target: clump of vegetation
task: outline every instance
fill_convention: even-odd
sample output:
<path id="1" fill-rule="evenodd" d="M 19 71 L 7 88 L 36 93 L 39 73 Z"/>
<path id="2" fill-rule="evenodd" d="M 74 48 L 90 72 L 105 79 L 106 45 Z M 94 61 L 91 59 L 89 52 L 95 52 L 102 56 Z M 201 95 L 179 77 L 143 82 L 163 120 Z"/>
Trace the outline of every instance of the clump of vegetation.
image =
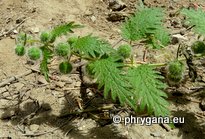
<path id="1" fill-rule="evenodd" d="M 172 84 L 177 84 L 183 79 L 183 75 L 185 71 L 184 64 L 180 61 L 177 60 L 173 61 L 168 64 L 168 68 L 167 77 L 170 82 L 172 82 Z"/>
<path id="2" fill-rule="evenodd" d="M 191 47 L 192 51 L 196 54 L 205 54 L 205 46 L 204 42 L 201 41 L 197 41 L 193 43 Z"/>
<path id="3" fill-rule="evenodd" d="M 33 47 L 28 50 L 28 55 L 31 60 L 38 60 L 41 56 L 41 50 L 39 48 Z"/>
<path id="4" fill-rule="evenodd" d="M 133 56 L 132 43 L 135 41 L 140 41 L 144 42 L 145 49 L 160 49 L 167 46 L 169 44 L 170 40 L 169 34 L 167 30 L 163 25 L 163 10 L 159 8 L 154 8 L 140 7 L 136 13 L 124 22 L 121 29 L 123 39 L 125 39 L 129 44 L 122 45 L 115 49 L 106 41 L 90 34 L 79 37 L 69 37 L 66 42 L 62 42 L 56 45 L 55 40 L 59 37 L 68 33 L 73 33 L 73 29 L 80 28 L 81 26 L 72 22 L 58 26 L 53 29 L 49 32 L 41 32 L 39 40 L 34 40 L 25 34 L 19 36 L 16 49 L 16 54 L 21 56 L 26 52 L 24 48 L 29 48 L 27 53 L 32 60 L 38 60 L 41 55 L 40 65 L 41 73 L 44 74 L 46 80 L 49 81 L 48 73 L 49 75 L 48 61 L 52 59 L 54 55 L 56 55 L 64 58 L 64 61 L 59 64 L 59 71 L 64 74 L 69 74 L 73 69 L 72 65 L 70 61 L 70 57 L 74 56 L 87 61 L 86 65 L 85 65 L 87 73 L 97 80 L 99 87 L 104 89 L 104 97 L 106 98 L 111 97 L 113 101 L 119 100 L 121 105 L 127 105 L 137 112 L 146 110 L 150 115 L 154 114 L 156 116 L 167 116 L 171 113 L 168 108 L 169 104 L 166 100 L 167 96 L 164 90 L 167 86 L 165 82 L 163 82 L 164 77 L 154 68 L 158 63 L 150 64 L 138 64 L 134 63 Z M 168 74 L 167 78 L 176 83 L 180 82 L 182 80 L 185 68 L 184 64 L 180 60 L 176 59 L 174 61 L 168 63 Z M 196 22 L 191 18 L 197 18 L 194 16 L 190 16 L 190 23 L 194 23 L 198 32 L 201 28 L 202 22 Z M 196 13 L 193 10 L 189 11 L 185 10 L 184 13 L 189 16 Z M 192 47 L 195 53 L 202 50 L 197 47 Z M 34 47 L 30 48 L 29 47 L 34 45 L 39 47 Z M 202 14 L 200 10 L 199 18 L 200 18 Z M 132 63 L 127 63 L 126 59 Z M 196 25 L 200 24 L 199 27 Z"/>
<path id="5" fill-rule="evenodd" d="M 15 49 L 15 53 L 19 56 L 23 56 L 25 54 L 25 50 L 24 46 L 20 45 L 17 45 Z"/>

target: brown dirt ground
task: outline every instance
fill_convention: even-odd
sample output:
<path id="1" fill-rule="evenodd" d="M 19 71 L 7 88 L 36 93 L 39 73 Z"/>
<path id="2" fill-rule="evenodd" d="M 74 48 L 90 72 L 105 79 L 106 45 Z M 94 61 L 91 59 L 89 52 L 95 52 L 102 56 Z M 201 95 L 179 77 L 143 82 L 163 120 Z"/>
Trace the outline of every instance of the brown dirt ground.
<path id="1" fill-rule="evenodd" d="M 172 114 L 175 116 L 185 116 L 185 124 L 177 125 L 177 128 L 168 131 L 160 125 L 156 124 L 149 126 L 141 126 L 136 124 L 125 126 L 121 124 L 116 125 L 107 120 L 96 119 L 96 116 L 105 118 L 106 111 L 101 115 L 97 113 L 87 113 L 80 116 L 68 116 L 64 118 L 59 118 L 58 116 L 74 110 L 78 110 L 78 102 L 81 101 L 81 92 L 90 94 L 95 97 L 89 103 L 89 107 L 101 106 L 104 104 L 111 104 L 110 100 L 104 100 L 96 91 L 90 90 L 80 90 L 80 79 L 78 74 L 74 73 L 67 76 L 59 74 L 54 65 L 51 69 L 52 76 L 57 77 L 62 81 L 52 80 L 50 84 L 47 84 L 41 75 L 35 72 L 21 78 L 19 80 L 0 88 L 0 138 L 5 137 L 14 139 L 33 138 L 37 138 L 42 139 L 46 138 L 51 139 L 71 138 L 76 139 L 86 138 L 109 139 L 136 139 L 140 138 L 145 139 L 205 139 L 205 127 L 204 123 L 205 117 L 205 113 L 199 108 L 199 103 L 204 96 L 200 95 L 204 90 L 195 92 L 190 98 L 190 88 L 201 86 L 205 84 L 187 82 L 176 90 L 168 89 L 168 92 L 173 94 L 170 99 Z M 49 29 L 56 25 L 71 21 L 85 25 L 83 29 L 77 29 L 75 33 L 78 35 L 85 35 L 91 33 L 107 40 L 114 45 L 120 38 L 120 28 L 121 22 L 111 22 L 106 19 L 111 11 L 108 8 L 108 0 L 35 0 L 31 1 L 27 0 L 0 0 L 0 35 L 15 27 L 16 25 L 25 20 L 19 27 L 15 29 L 19 32 L 23 31 L 35 35 L 39 32 Z M 27 71 L 29 66 L 26 57 L 22 58 L 17 57 L 14 53 L 15 43 L 15 34 L 13 30 L 7 36 L 0 37 L 0 81 L 18 75 Z M 187 0 L 182 1 L 176 0 L 151 0 L 145 3 L 149 6 L 157 6 L 165 8 L 167 13 L 166 24 L 172 33 L 182 28 L 180 17 L 170 17 L 169 15 L 181 7 L 187 7 L 192 3 Z M 173 54 L 175 54 L 178 44 L 174 45 L 170 44 L 168 47 L 156 53 L 152 52 L 148 56 L 148 60 L 153 60 L 159 62 L 167 61 L 173 59 Z M 124 10 L 119 11 L 128 14 L 134 11 L 137 0 L 122 0 L 127 6 Z M 195 3 L 204 5 L 204 2 L 199 0 Z M 188 33 L 189 41 L 193 35 Z M 34 63 L 33 67 L 39 64 Z M 204 73 L 205 72 L 201 72 L 202 78 Z M 137 55 L 141 57 L 141 52 Z M 27 136 L 30 135 L 34 134 L 34 136 Z"/>

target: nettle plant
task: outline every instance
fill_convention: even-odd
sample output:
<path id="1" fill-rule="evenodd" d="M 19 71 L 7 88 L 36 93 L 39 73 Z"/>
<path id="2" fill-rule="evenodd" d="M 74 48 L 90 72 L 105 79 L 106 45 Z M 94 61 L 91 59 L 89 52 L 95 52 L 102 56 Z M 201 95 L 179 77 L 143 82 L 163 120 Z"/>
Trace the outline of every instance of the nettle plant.
<path id="1" fill-rule="evenodd" d="M 56 44 L 55 42 L 57 38 L 68 33 L 73 33 L 73 29 L 82 27 L 81 26 L 72 22 L 58 26 L 53 29 L 49 32 L 41 32 L 39 40 L 34 40 L 26 34 L 20 34 L 17 40 L 17 45 L 15 50 L 17 55 L 22 56 L 26 53 L 32 61 L 40 59 L 40 69 L 42 74 L 44 74 L 46 80 L 49 81 L 49 73 L 48 62 L 56 55 L 64 58 L 64 61 L 59 64 L 59 69 L 61 73 L 66 74 L 70 73 L 72 69 L 72 64 L 69 59 L 73 56 L 76 56 L 88 62 L 85 64 L 87 74 L 98 81 L 99 89 L 104 87 L 104 97 L 106 98 L 111 97 L 114 101 L 118 100 L 122 106 L 127 105 L 137 112 L 146 110 L 147 114 L 158 116 L 167 116 L 170 114 L 168 101 L 166 101 L 167 95 L 164 90 L 167 86 L 163 76 L 156 69 L 155 64 L 136 64 L 133 59 L 134 53 L 132 43 L 138 41 L 143 40 L 145 49 L 160 49 L 168 45 L 170 41 L 170 36 L 163 24 L 163 19 L 164 15 L 162 9 L 156 8 L 152 8 L 140 7 L 136 13 L 124 22 L 121 29 L 122 33 L 122 37 L 127 43 L 124 44 L 115 49 L 106 41 L 92 35 L 88 35 L 81 37 L 69 37 L 67 41 Z M 178 83 L 182 80 L 185 67 L 183 63 L 180 60 L 176 59 L 167 63 L 167 78 L 173 82 Z M 189 18 L 190 23 L 195 25 L 195 27 L 204 33 L 201 29 L 205 24 L 201 22 L 196 22 L 194 19 L 205 18 L 204 13 L 202 17 L 196 16 L 195 11 L 184 10 L 184 12 Z M 202 48 L 204 54 L 204 46 L 197 46 L 196 51 L 200 53 Z"/>

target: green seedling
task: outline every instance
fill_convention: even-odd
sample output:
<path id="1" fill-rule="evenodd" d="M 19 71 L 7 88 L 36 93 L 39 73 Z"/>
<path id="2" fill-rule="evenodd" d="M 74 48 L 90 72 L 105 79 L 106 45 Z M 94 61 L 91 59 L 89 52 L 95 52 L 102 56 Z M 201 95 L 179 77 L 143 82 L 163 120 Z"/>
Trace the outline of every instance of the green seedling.
<path id="1" fill-rule="evenodd" d="M 15 53 L 19 56 L 23 56 L 25 53 L 25 47 L 21 45 L 17 45 L 15 49 Z"/>
<path id="2" fill-rule="evenodd" d="M 135 112 L 147 110 L 147 114 L 158 116 L 167 116 L 171 113 L 168 108 L 169 104 L 166 100 L 167 96 L 164 91 L 167 86 L 163 76 L 156 70 L 155 66 L 165 66 L 167 63 L 163 64 L 155 63 L 143 64 L 145 63 L 136 64 L 132 61 L 132 65 L 123 59 L 128 58 L 134 53 L 131 48 L 133 43 L 144 42 L 145 49 L 160 49 L 168 45 L 170 40 L 168 31 L 163 25 L 163 10 L 158 8 L 149 8 L 141 6 L 138 11 L 124 22 L 121 29 L 122 38 L 130 45 L 122 45 L 118 47 L 118 49 L 113 48 L 109 42 L 102 39 L 91 34 L 77 37 L 68 37 L 66 42 L 62 41 L 56 45 L 56 40 L 59 41 L 60 37 L 69 33 L 74 33 L 73 29 L 82 27 L 73 22 L 67 23 L 53 28 L 49 33 L 43 32 L 38 40 L 30 40 L 24 34 L 24 46 L 30 46 L 30 42 L 34 42 L 40 49 L 27 47 L 29 48 L 28 53 L 29 57 L 33 59 L 39 59 L 42 53 L 42 59 L 40 59 L 40 70 L 48 82 L 49 80 L 49 75 L 48 61 L 52 60 L 54 56 L 64 57 L 65 61 L 59 64 L 59 69 L 62 74 L 69 74 L 73 69 L 70 60 L 72 56 L 79 58 L 79 62 L 82 60 L 89 64 L 83 65 L 87 74 L 91 75 L 92 78 L 96 79 L 96 83 L 98 83 L 99 89 L 103 87 L 103 94 L 105 98 L 111 97 L 113 101 L 118 101 L 123 106 L 128 106 L 134 110 Z M 168 62 L 168 70 L 167 77 L 171 81 L 179 83 L 183 78 L 185 67 L 178 59 L 172 62 Z M 202 25 L 202 23 L 195 22 L 195 26 Z M 199 18 L 194 16 L 192 18 Z M 203 26 L 205 23 L 204 19 Z M 198 46 L 197 51 L 198 53 Z"/>

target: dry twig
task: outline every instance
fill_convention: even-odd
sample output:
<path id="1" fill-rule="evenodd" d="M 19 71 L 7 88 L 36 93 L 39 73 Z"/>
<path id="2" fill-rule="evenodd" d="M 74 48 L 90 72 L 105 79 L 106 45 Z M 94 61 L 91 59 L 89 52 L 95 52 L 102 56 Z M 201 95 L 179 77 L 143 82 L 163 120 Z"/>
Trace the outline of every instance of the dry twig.
<path id="1" fill-rule="evenodd" d="M 12 31 L 16 29 L 25 22 L 27 18 L 23 20 L 18 24 L 14 27 L 12 28 L 8 31 L 1 34 L 0 33 L 0 38 L 4 36 L 9 35 L 11 32 L 12 34 Z"/>
<path id="2" fill-rule="evenodd" d="M 16 80 L 19 80 L 17 79 L 24 77 L 22 76 L 26 76 L 32 73 L 32 70 L 29 70 L 24 73 L 16 76 L 11 77 L 8 79 L 7 79 L 0 83 L 0 87 L 2 87 Z"/>

